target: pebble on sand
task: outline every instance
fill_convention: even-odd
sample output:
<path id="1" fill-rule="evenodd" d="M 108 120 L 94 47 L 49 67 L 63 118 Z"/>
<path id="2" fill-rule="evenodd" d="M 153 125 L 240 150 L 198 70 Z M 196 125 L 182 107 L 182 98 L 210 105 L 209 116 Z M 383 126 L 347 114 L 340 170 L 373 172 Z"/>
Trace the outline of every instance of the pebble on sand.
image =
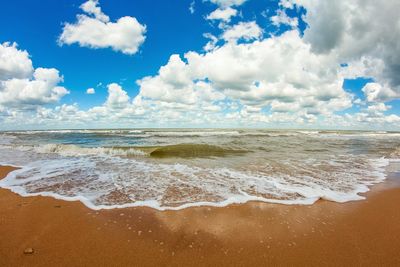
<path id="1" fill-rule="evenodd" d="M 29 254 L 33 254 L 34 253 L 34 249 L 32 248 L 26 248 L 23 253 L 28 255 Z"/>

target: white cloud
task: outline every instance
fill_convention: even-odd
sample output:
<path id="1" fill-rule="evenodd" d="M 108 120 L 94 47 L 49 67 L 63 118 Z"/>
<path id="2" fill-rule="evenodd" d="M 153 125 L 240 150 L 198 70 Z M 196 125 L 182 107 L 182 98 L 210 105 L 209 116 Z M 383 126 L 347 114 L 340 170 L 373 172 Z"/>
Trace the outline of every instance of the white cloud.
<path id="1" fill-rule="evenodd" d="M 194 81 L 193 79 L 195 78 L 188 67 L 181 59 L 178 55 L 172 55 L 169 60 L 168 64 L 160 68 L 158 75 L 153 77 L 146 77 L 137 82 L 141 88 L 139 96 L 153 100 L 171 103 L 176 103 L 188 105 L 192 105 L 204 101 L 210 102 L 218 100 L 224 97 L 212 89 L 210 85 L 203 81 Z"/>
<path id="2" fill-rule="evenodd" d="M 188 52 L 182 56 L 172 55 L 167 63 L 154 75 L 145 77 L 137 81 L 140 88 L 139 94 L 131 98 L 119 84 L 108 84 L 108 96 L 103 105 L 93 107 L 87 111 L 81 111 L 77 105 L 64 105 L 54 108 L 39 107 L 29 121 L 50 124 L 64 123 L 89 125 L 95 122 L 97 126 L 173 126 L 283 126 L 292 127 L 313 126 L 355 128 L 389 128 L 400 129 L 400 116 L 391 113 L 391 106 L 382 102 L 398 98 L 398 91 L 396 84 L 396 64 L 399 53 L 394 41 L 399 40 L 400 24 L 393 14 L 397 3 L 390 1 L 380 3 L 389 16 L 385 19 L 378 11 L 376 23 L 368 18 L 373 17 L 376 4 L 371 0 L 347 0 L 331 2 L 311 0 L 282 0 L 280 4 L 282 9 L 273 20 L 276 25 L 287 24 L 295 28 L 284 33 L 263 37 L 262 29 L 254 22 L 241 22 L 235 25 L 220 27 L 221 34 L 205 35 L 210 40 L 201 52 Z M 357 98 L 343 89 L 344 78 L 370 77 L 374 79 L 363 88 L 366 100 Z M 295 5 L 305 7 L 307 11 L 303 18 L 309 25 L 303 37 L 297 29 L 297 21 L 287 15 L 285 8 L 295 8 Z M 85 8 L 95 19 L 105 21 L 106 17 L 96 5 Z M 0 107 L 1 114 L 14 122 L 22 113 Z M 211 1 L 222 9 L 239 5 L 245 1 Z M 340 115 L 349 107 L 357 103 L 360 110 L 356 113 Z M 387 25 L 391 25 L 392 36 L 388 34 Z"/>
<path id="3" fill-rule="evenodd" d="M 225 22 L 229 22 L 231 18 L 237 15 L 237 10 L 233 8 L 229 7 L 225 7 L 227 8 L 218 8 L 209 14 L 206 18 L 206 19 L 211 20 L 220 20 Z"/>
<path id="4" fill-rule="evenodd" d="M 1 108 L 21 109 L 34 108 L 40 105 L 44 105 L 58 102 L 63 96 L 69 93 L 67 89 L 57 84 L 63 82 L 63 77 L 59 75 L 59 71 L 53 68 L 33 68 L 28 52 L 24 51 L 18 49 L 16 44 L 10 45 L 9 43 L 0 44 L 0 104 Z"/>
<path id="5" fill-rule="evenodd" d="M 391 106 L 388 106 L 383 103 L 376 103 L 376 104 L 368 106 L 367 109 L 367 111 L 373 114 L 382 114 L 382 113 L 391 109 Z"/>
<path id="6" fill-rule="evenodd" d="M 245 3 L 248 0 L 207 0 L 219 6 L 224 8 L 234 6 L 239 6 Z"/>
<path id="7" fill-rule="evenodd" d="M 98 6 L 99 2 L 98 0 L 90 0 L 82 4 L 80 8 L 85 12 L 88 14 L 92 15 L 97 19 L 104 22 L 109 22 L 109 17 L 102 12 L 100 7 Z"/>
<path id="8" fill-rule="evenodd" d="M 328 115 L 351 106 L 351 96 L 342 89 L 343 80 L 335 57 L 315 54 L 311 50 L 311 46 L 303 41 L 298 32 L 294 30 L 279 36 L 254 42 L 239 44 L 235 42 L 228 42 L 203 54 L 192 52 L 185 54 L 185 62 L 177 55 L 173 55 L 165 66 L 161 67 L 158 75 L 151 77 L 147 77 L 139 81 L 140 91 L 139 97 L 156 102 L 156 108 L 161 116 L 164 111 L 174 109 L 175 116 L 179 105 L 191 105 L 180 111 L 181 119 L 188 110 L 196 108 L 202 115 L 206 108 L 199 108 L 202 104 L 213 105 L 206 110 L 220 110 L 224 108 L 220 100 L 239 101 L 240 105 L 231 110 L 244 120 L 259 122 L 293 120 L 299 119 L 299 123 L 314 122 L 320 114 Z M 274 113 L 268 116 L 260 112 L 263 108 L 269 108 Z M 210 117 L 215 119 L 223 114 L 216 114 Z M 160 101 L 169 105 L 159 105 Z M 254 110 L 259 112 L 256 116 Z"/>
<path id="9" fill-rule="evenodd" d="M 210 39 L 209 40 L 203 48 L 204 50 L 208 52 L 212 50 L 217 47 L 216 46 L 218 41 L 218 38 L 210 33 L 206 33 L 202 36 L 208 39 Z"/>
<path id="10" fill-rule="evenodd" d="M 121 109 L 126 107 L 129 103 L 129 97 L 127 93 L 123 90 L 121 86 L 115 83 L 113 83 L 108 85 L 108 92 L 109 94 L 107 99 L 106 104 L 109 108 L 116 109 Z"/>
<path id="11" fill-rule="evenodd" d="M 293 9 L 294 5 L 294 0 L 280 0 L 279 5 L 286 9 Z"/>
<path id="12" fill-rule="evenodd" d="M 12 78 L 24 78 L 28 77 L 32 74 L 33 70 L 32 62 L 29 57 L 28 51 L 19 50 L 16 43 L 11 44 L 6 42 L 7 43 L 0 44 L 0 81 L 5 80 Z"/>
<path id="13" fill-rule="evenodd" d="M 109 47 L 116 51 L 119 51 L 125 54 L 133 55 L 138 52 L 139 48 L 145 40 L 146 26 L 139 23 L 136 18 L 128 16 L 122 17 L 115 22 L 111 22 L 108 16 L 102 12 L 97 0 L 90 0 L 81 5 L 81 8 L 86 14 L 77 15 L 77 22 L 72 24 L 66 23 L 59 38 L 59 43 L 71 45 L 71 44 L 76 43 L 83 47 L 96 48 L 105 48 Z"/>
<path id="14" fill-rule="evenodd" d="M 189 10 L 192 15 L 193 14 L 195 13 L 195 1 L 193 1 L 190 3 Z"/>
<path id="15" fill-rule="evenodd" d="M 391 109 L 391 106 L 388 106 L 383 103 L 375 103 L 362 110 L 362 111 L 355 114 L 344 116 L 346 117 L 341 119 L 346 121 L 352 125 L 358 125 L 367 129 L 372 127 L 376 129 L 383 128 L 387 128 L 398 129 L 400 124 L 400 116 L 393 114 L 384 115 L 386 114 L 384 113 Z M 342 123 L 336 122 L 340 125 Z"/>
<path id="16" fill-rule="evenodd" d="M 283 25 L 287 25 L 293 28 L 297 28 L 298 26 L 298 19 L 295 17 L 289 17 L 284 10 L 281 10 L 279 8 L 276 15 L 271 17 L 270 19 L 273 24 L 273 25 L 278 26 Z"/>
<path id="17" fill-rule="evenodd" d="M 386 1 L 364 0 L 319 1 L 317 0 L 292 0 L 291 2 L 306 8 L 307 12 L 304 18 L 309 26 L 306 30 L 304 36 L 305 41 L 309 42 L 316 53 L 335 54 L 341 63 L 347 63 L 352 62 L 353 65 L 364 65 L 364 72 L 370 75 L 381 88 L 378 90 L 376 84 L 373 92 L 380 91 L 381 97 L 376 98 L 376 100 L 385 101 L 392 99 L 400 98 L 400 48 L 399 44 L 400 36 L 400 16 L 397 14 L 400 9 L 400 2 L 392 0 Z M 371 64 L 367 65 L 359 62 L 363 62 L 366 60 L 373 62 L 379 62 L 379 65 Z"/>
<path id="18" fill-rule="evenodd" d="M 400 97 L 397 92 L 395 92 L 387 85 L 382 85 L 378 83 L 370 82 L 372 83 L 367 83 L 362 89 L 366 97 L 367 101 L 371 102 L 382 101 L 384 102 L 387 101 Z"/>
<path id="19" fill-rule="evenodd" d="M 222 39 L 231 42 L 231 41 L 235 42 L 239 40 L 252 41 L 250 40 L 258 39 L 261 37 L 262 33 L 262 29 L 253 21 L 249 22 L 241 22 L 233 26 L 227 28 L 222 35 Z"/>
<path id="20" fill-rule="evenodd" d="M 15 78 L 0 82 L 0 105 L 9 106 L 18 108 L 49 104 L 58 102 L 63 96 L 69 93 L 68 90 L 60 86 L 56 86 L 64 80 L 59 74 L 58 70 L 54 69 L 38 68 L 34 71 L 32 79 L 21 79 Z"/>
<path id="21" fill-rule="evenodd" d="M 95 89 L 93 88 L 89 88 L 86 90 L 86 94 L 95 94 Z"/>

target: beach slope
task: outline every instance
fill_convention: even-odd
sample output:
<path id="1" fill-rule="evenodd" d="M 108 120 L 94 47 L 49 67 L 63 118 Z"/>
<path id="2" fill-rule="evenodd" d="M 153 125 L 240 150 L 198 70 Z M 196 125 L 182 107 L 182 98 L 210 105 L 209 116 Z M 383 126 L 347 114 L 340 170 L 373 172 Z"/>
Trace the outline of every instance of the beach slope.
<path id="1" fill-rule="evenodd" d="M 400 266 L 400 214 L 399 210 L 400 190 L 396 188 L 378 185 L 372 192 L 367 194 L 367 200 L 342 204 L 325 201 L 320 201 L 310 206 L 293 206 L 262 203 L 251 203 L 220 208 L 199 207 L 175 211 L 160 212 L 149 208 L 135 208 L 93 211 L 78 202 L 66 202 L 46 197 L 30 197 L 24 198 L 5 189 L 0 189 L 0 266 L 261 266 L 265 265 L 332 266 Z M 0 179 L 14 169 L 10 167 L 0 167 Z"/>

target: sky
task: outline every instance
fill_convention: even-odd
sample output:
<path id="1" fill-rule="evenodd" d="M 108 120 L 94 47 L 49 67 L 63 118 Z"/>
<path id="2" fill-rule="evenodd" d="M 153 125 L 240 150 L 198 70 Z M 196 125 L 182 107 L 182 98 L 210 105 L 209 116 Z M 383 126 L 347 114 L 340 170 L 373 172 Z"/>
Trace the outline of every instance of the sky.
<path id="1" fill-rule="evenodd" d="M 179 127 L 198 128 L 290 128 L 325 129 L 400 130 L 400 17 L 397 12 L 400 8 L 399 0 L 344 0 L 332 1 L 310 0 L 151 0 L 141 1 L 119 0 L 90 0 L 86 1 L 66 0 L 17 0 L 1 2 L 0 7 L 0 130 L 34 129 Z"/>

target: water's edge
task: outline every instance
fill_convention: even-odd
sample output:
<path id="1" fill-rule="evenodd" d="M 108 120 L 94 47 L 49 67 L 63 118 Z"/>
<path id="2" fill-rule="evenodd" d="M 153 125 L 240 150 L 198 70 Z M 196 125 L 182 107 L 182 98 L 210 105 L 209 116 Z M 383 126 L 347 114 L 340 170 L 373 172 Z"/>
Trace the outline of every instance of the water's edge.
<path id="1" fill-rule="evenodd" d="M 381 181 L 362 188 L 357 193 L 359 199 L 350 199 L 343 201 L 336 201 L 329 199 L 318 197 L 313 198 L 300 202 L 298 201 L 269 199 L 258 197 L 250 196 L 246 198 L 239 198 L 235 197 L 219 202 L 202 202 L 190 203 L 175 207 L 162 207 L 155 201 L 138 201 L 133 203 L 129 203 L 121 205 L 93 205 L 88 199 L 79 196 L 73 197 L 67 197 L 54 193 L 49 192 L 31 193 L 27 193 L 22 187 L 8 186 L 4 183 L 7 179 L 11 179 L 21 172 L 25 171 L 25 167 L 6 163 L 0 163 L 0 167 L 12 167 L 16 169 L 8 173 L 4 178 L 0 179 L 0 188 L 5 189 L 17 194 L 22 197 L 50 197 L 54 199 L 71 202 L 77 201 L 81 203 L 86 207 L 92 210 L 102 210 L 121 209 L 139 207 L 145 207 L 160 211 L 177 211 L 189 208 L 204 207 L 210 207 L 221 208 L 233 205 L 240 205 L 254 202 L 283 205 L 312 205 L 316 203 L 320 200 L 324 200 L 344 204 L 349 202 L 366 200 L 367 196 L 364 193 L 372 193 L 377 186 L 387 183 L 388 180 L 400 178 L 400 174 L 397 167 L 395 172 L 388 171 L 391 165 L 400 163 L 400 159 L 382 161 L 382 164 L 377 169 L 382 170 L 382 179 Z M 396 184 L 400 187 L 400 182 Z"/>

